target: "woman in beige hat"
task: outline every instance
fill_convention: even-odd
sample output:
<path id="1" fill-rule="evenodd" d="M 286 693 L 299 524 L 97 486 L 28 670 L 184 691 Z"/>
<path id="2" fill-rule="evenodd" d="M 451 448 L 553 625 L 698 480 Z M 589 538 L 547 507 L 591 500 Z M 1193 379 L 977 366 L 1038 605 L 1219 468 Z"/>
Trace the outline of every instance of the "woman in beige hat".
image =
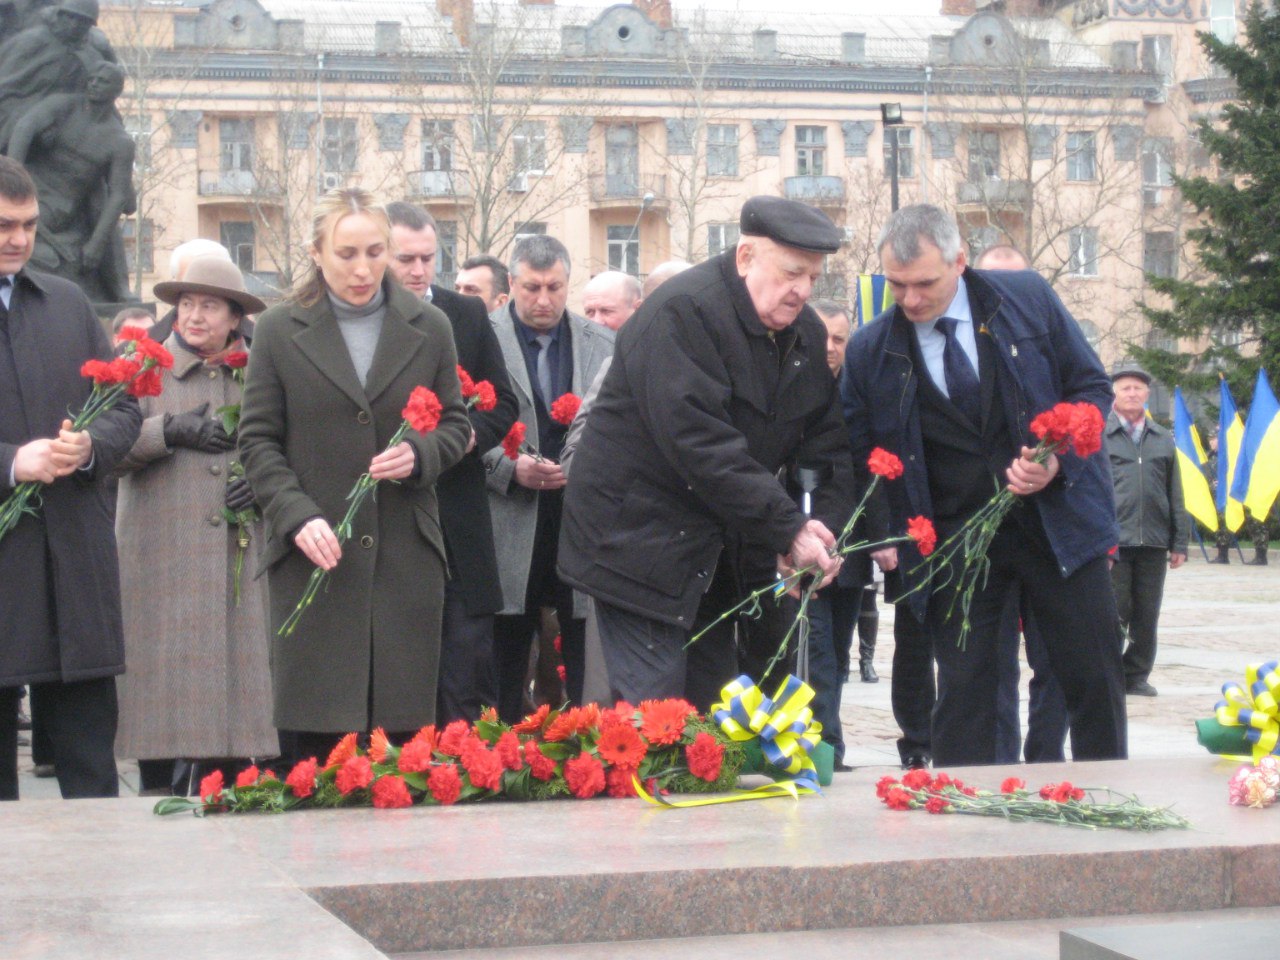
<path id="1" fill-rule="evenodd" d="M 233 523 L 232 517 L 257 516 L 252 494 L 236 462 L 235 438 L 223 428 L 225 408 L 238 409 L 247 345 L 240 331 L 247 315 L 262 311 L 266 305 L 247 292 L 238 267 L 219 255 L 193 259 L 183 279 L 156 284 L 155 297 L 177 307 L 176 323 L 165 344 L 175 358 L 158 397 L 141 399 L 144 421 L 140 437 L 121 465 L 117 523 L 126 647 L 126 673 L 117 681 L 121 707 L 116 756 L 139 759 L 144 791 L 164 792 L 181 780 L 181 793 L 200 780 L 199 761 L 214 761 L 229 774 L 252 759 L 276 756 L 279 744 L 272 724 L 264 581 L 256 579 L 261 520 Z M 245 532 L 252 546 L 240 547 Z"/>

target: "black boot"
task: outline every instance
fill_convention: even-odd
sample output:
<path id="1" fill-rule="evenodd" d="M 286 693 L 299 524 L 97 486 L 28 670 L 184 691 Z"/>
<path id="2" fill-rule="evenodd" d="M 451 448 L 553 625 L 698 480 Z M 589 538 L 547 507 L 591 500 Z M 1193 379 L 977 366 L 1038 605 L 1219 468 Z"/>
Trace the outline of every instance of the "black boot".
<path id="1" fill-rule="evenodd" d="M 1217 556 L 1207 562 L 1214 564 L 1230 564 L 1229 547 L 1225 546 L 1217 546 Z"/>
<path id="2" fill-rule="evenodd" d="M 872 662 L 874 654 L 879 618 L 878 611 L 873 609 L 869 612 L 863 611 L 859 616 L 857 627 L 859 642 L 859 664 L 861 681 L 865 683 L 877 683 L 879 679 Z"/>
<path id="3" fill-rule="evenodd" d="M 1267 544 L 1259 545 L 1255 544 L 1255 556 L 1250 560 L 1244 561 L 1245 565 L 1253 565 L 1264 566 L 1268 565 L 1267 552 Z"/>

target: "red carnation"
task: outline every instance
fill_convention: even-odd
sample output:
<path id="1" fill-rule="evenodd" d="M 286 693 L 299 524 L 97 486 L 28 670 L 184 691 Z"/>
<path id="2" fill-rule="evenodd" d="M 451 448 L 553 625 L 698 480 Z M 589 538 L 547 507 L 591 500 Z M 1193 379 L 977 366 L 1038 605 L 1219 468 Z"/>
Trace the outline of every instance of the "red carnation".
<path id="1" fill-rule="evenodd" d="M 150 338 L 144 331 L 142 336 L 138 337 L 135 341 L 132 359 L 139 361 L 150 360 L 158 367 L 162 369 L 170 369 L 173 365 L 173 356 L 164 346 Z"/>
<path id="2" fill-rule="evenodd" d="M 130 340 L 135 341 L 143 339 L 149 339 L 149 334 L 148 330 L 138 327 L 129 325 L 123 327 L 116 335 L 120 341 Z"/>
<path id="3" fill-rule="evenodd" d="M 627 798 L 635 795 L 635 788 L 632 781 L 637 771 L 633 768 L 613 766 L 605 772 L 606 789 L 607 795 L 612 798 Z"/>
<path id="4" fill-rule="evenodd" d="M 1076 453 L 1080 458 L 1087 458 L 1100 450 L 1102 445 L 1101 438 L 1105 423 L 1101 413 L 1093 404 L 1085 402 L 1075 403 L 1070 423 L 1071 440 Z"/>
<path id="5" fill-rule="evenodd" d="M 438 425 L 443 408 L 435 393 L 423 386 L 419 386 L 414 388 L 402 413 L 402 417 L 418 433 L 425 434 L 434 430 Z"/>
<path id="6" fill-rule="evenodd" d="M 921 556 L 928 556 L 937 546 L 937 535 L 932 523 L 926 516 L 916 516 L 908 520 L 907 529 L 908 536 L 916 542 L 917 548 Z"/>
<path id="7" fill-rule="evenodd" d="M 464 399 L 474 395 L 476 391 L 476 385 L 473 379 L 465 369 L 460 364 L 456 368 L 460 383 L 461 394 Z"/>
<path id="8" fill-rule="evenodd" d="M 132 379 L 126 388 L 126 392 L 130 395 L 137 398 L 159 396 L 162 391 L 162 382 L 159 369 L 153 367 L 142 372 Z"/>
<path id="9" fill-rule="evenodd" d="M 563 653 L 563 641 L 562 634 L 557 634 L 553 640 L 553 647 L 556 653 L 561 654 Z"/>
<path id="10" fill-rule="evenodd" d="M 562 395 L 551 404 L 550 415 L 553 420 L 560 424 L 567 426 L 571 424 L 577 414 L 582 402 L 581 398 L 570 392 Z"/>
<path id="11" fill-rule="evenodd" d="M 604 761 L 615 766 L 637 768 L 646 755 L 647 749 L 639 733 L 633 726 L 626 724 L 615 724 L 601 731 L 596 747 L 598 756 Z"/>
<path id="12" fill-rule="evenodd" d="M 918 790 L 927 789 L 931 786 L 933 778 L 928 770 L 919 768 L 909 770 L 902 776 L 901 781 L 903 787 L 912 790 Z"/>
<path id="13" fill-rule="evenodd" d="M 912 800 L 912 794 L 906 790 L 899 787 L 892 787 L 887 791 L 883 800 L 890 809 L 897 810 L 906 810 L 910 809 Z"/>
<path id="14" fill-rule="evenodd" d="M 476 390 L 475 394 L 476 398 L 474 405 L 477 410 L 484 412 L 491 411 L 496 407 L 497 401 L 496 390 L 490 381 L 481 381 L 475 385 Z"/>
<path id="15" fill-rule="evenodd" d="M 941 796 L 933 796 L 928 799 L 925 804 L 925 809 L 928 813 L 935 814 L 941 814 L 947 811 L 951 804 Z"/>
<path id="16" fill-rule="evenodd" d="M 408 807 L 412 805 L 412 799 L 405 781 L 400 777 L 391 775 L 381 777 L 374 783 L 372 793 L 373 806 L 377 808 L 388 809 Z"/>
<path id="17" fill-rule="evenodd" d="M 903 472 L 903 464 L 899 457 L 892 453 L 878 447 L 871 451 L 867 461 L 870 472 L 889 480 L 897 479 Z"/>
<path id="18" fill-rule="evenodd" d="M 500 736 L 494 748 L 495 752 L 505 769 L 515 771 L 521 770 L 523 764 L 520 755 L 520 746 L 518 736 L 509 729 Z"/>
<path id="19" fill-rule="evenodd" d="M 564 774 L 566 782 L 574 796 L 581 799 L 593 797 L 605 789 L 604 767 L 597 758 L 588 753 L 584 753 L 566 761 L 564 767 Z"/>
<path id="20" fill-rule="evenodd" d="M 690 773 L 707 782 L 714 782 L 720 775 L 724 752 L 723 745 L 710 733 L 700 732 L 686 749 L 686 757 Z"/>
<path id="21" fill-rule="evenodd" d="M 236 351 L 226 355 L 223 359 L 223 363 L 228 367 L 232 369 L 240 369 L 246 367 L 248 362 L 249 356 L 247 352 L 243 351 Z"/>
<path id="22" fill-rule="evenodd" d="M 108 362 L 96 359 L 92 359 L 85 362 L 80 369 L 80 374 L 87 378 L 91 378 L 98 384 L 106 382 L 111 373 L 111 366 Z"/>
<path id="23" fill-rule="evenodd" d="M 1042 440 L 1050 444 L 1059 445 L 1070 436 L 1072 411 L 1071 406 L 1064 403 L 1056 405 L 1052 408 L 1037 415 L 1030 424 L 1031 431 Z"/>
<path id="24" fill-rule="evenodd" d="M 286 784 L 297 798 L 306 798 L 314 792 L 316 777 L 319 767 L 315 757 L 311 757 L 296 764 L 286 779 Z"/>
<path id="25" fill-rule="evenodd" d="M 519 421 L 515 421 L 501 443 L 505 456 L 513 461 L 517 460 L 526 435 L 526 425 Z"/>
<path id="26" fill-rule="evenodd" d="M 455 803 L 459 798 L 462 784 L 457 768 L 454 764 L 444 764 L 431 768 L 428 776 L 427 787 L 435 801 L 443 805 L 449 805 Z"/>
<path id="27" fill-rule="evenodd" d="M 530 768 L 531 776 L 541 781 L 547 781 L 553 778 L 555 774 L 556 765 L 555 761 L 545 756 L 541 751 L 536 741 L 530 740 L 524 743 L 524 757 Z"/>
<path id="28" fill-rule="evenodd" d="M 236 788 L 253 786 L 258 780 L 260 773 L 259 769 L 256 765 L 252 765 L 238 773 L 235 783 Z"/>
<path id="29" fill-rule="evenodd" d="M 521 722 L 514 725 L 511 729 L 517 733 L 537 732 L 541 730 L 550 712 L 550 705 L 542 704 L 534 713 L 525 717 Z"/>
<path id="30" fill-rule="evenodd" d="M 567 681 L 567 670 L 565 664 L 557 664 L 555 669 L 559 680 L 563 683 Z"/>
<path id="31" fill-rule="evenodd" d="M 641 722 L 640 733 L 652 744 L 668 745 L 675 743 L 683 735 L 685 720 L 691 710 L 688 704 L 682 700 L 669 700 L 658 701 L 651 700 L 640 703 Z"/>
<path id="32" fill-rule="evenodd" d="M 466 720 L 459 719 L 452 722 L 448 725 L 440 736 L 437 748 L 440 752 L 452 756 L 458 756 L 464 744 L 471 734 L 471 729 Z"/>
<path id="33" fill-rule="evenodd" d="M 199 794 L 203 802 L 211 805 L 218 802 L 224 786 L 224 780 L 221 770 L 215 770 L 203 778 L 200 783 Z"/>
<path id="34" fill-rule="evenodd" d="M 1065 803 L 1072 799 L 1073 789 L 1073 785 L 1068 781 L 1064 781 L 1056 786 L 1051 793 L 1050 798 L 1053 801 L 1059 803 Z"/>
<path id="35" fill-rule="evenodd" d="M 335 784 L 339 792 L 345 796 L 355 790 L 367 787 L 373 780 L 372 764 L 367 756 L 354 756 L 345 761 L 337 773 L 335 780 Z"/>
<path id="36" fill-rule="evenodd" d="M 398 767 L 403 772 L 424 772 L 432 765 L 432 747 L 426 740 L 415 738 L 402 748 L 398 759 Z"/>
<path id="37" fill-rule="evenodd" d="M 496 791 L 501 787 L 503 764 L 493 751 L 476 741 L 474 745 L 470 743 L 464 748 L 461 758 L 461 762 L 467 773 L 472 785 L 479 788 Z"/>
<path id="38" fill-rule="evenodd" d="M 899 786 L 899 781 L 895 778 L 886 774 L 880 778 L 876 784 L 876 795 L 878 799 L 884 800 L 890 789 Z"/>
<path id="39" fill-rule="evenodd" d="M 353 733 L 348 733 L 341 738 L 330 753 L 324 765 L 326 770 L 340 765 L 355 755 L 357 747 L 357 735 Z"/>
<path id="40" fill-rule="evenodd" d="M 436 749 L 439 737 L 434 723 L 421 728 L 414 736 L 409 743 L 421 742 L 426 744 L 433 751 Z"/>
<path id="41" fill-rule="evenodd" d="M 1000 792 L 1003 794 L 1012 794 L 1025 789 L 1026 785 L 1025 781 L 1019 778 L 1014 777 L 1010 777 L 1001 782 Z"/>

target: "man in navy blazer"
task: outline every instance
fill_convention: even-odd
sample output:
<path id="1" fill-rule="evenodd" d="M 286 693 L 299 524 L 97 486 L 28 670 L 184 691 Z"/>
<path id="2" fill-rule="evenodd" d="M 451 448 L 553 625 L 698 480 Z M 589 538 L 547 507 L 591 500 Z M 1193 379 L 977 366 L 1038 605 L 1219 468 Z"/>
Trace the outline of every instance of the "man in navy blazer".
<path id="1" fill-rule="evenodd" d="M 952 590 L 945 577 L 922 587 L 921 559 L 913 545 L 878 552 L 874 558 L 889 570 L 901 564 L 904 589 L 912 592 L 903 608 L 928 626 L 938 664 L 938 697 L 932 719 L 932 756 L 938 765 L 996 762 L 997 639 L 1002 607 L 1013 591 L 1024 589 L 1067 701 L 1074 759 L 1112 759 L 1126 756 L 1126 722 L 1117 615 L 1105 556 L 1118 537 L 1108 464 L 1100 451 L 1084 460 L 1068 452 L 1039 465 L 1031 461 L 1031 419 L 1060 402 L 1089 402 L 1105 415 L 1112 398 L 1109 378 L 1078 326 L 1046 282 L 1035 273 L 969 270 L 955 221 L 938 208 L 919 204 L 895 212 L 882 231 L 878 249 L 896 305 L 857 333 L 848 348 L 841 393 L 856 466 L 878 445 L 901 456 L 905 476 L 885 487 L 892 532 L 901 533 L 909 516 L 932 517 L 941 542 L 955 532 L 1003 485 L 1019 498 L 990 545 L 990 576 L 974 595 L 970 618 L 973 627 L 964 650 L 958 646 L 959 616 L 947 617 Z"/>

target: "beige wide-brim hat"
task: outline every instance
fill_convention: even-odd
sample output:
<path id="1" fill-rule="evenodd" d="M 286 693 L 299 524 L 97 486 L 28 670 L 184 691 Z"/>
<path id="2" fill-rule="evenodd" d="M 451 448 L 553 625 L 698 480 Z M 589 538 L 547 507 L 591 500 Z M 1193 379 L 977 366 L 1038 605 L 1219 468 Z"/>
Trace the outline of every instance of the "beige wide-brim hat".
<path id="1" fill-rule="evenodd" d="M 246 291 L 242 272 L 228 259 L 218 255 L 206 255 L 192 259 L 183 279 L 160 282 L 154 286 L 154 295 L 164 302 L 175 306 L 183 293 L 202 293 L 217 296 L 240 305 L 247 314 L 258 314 L 266 309 L 265 303 Z"/>

